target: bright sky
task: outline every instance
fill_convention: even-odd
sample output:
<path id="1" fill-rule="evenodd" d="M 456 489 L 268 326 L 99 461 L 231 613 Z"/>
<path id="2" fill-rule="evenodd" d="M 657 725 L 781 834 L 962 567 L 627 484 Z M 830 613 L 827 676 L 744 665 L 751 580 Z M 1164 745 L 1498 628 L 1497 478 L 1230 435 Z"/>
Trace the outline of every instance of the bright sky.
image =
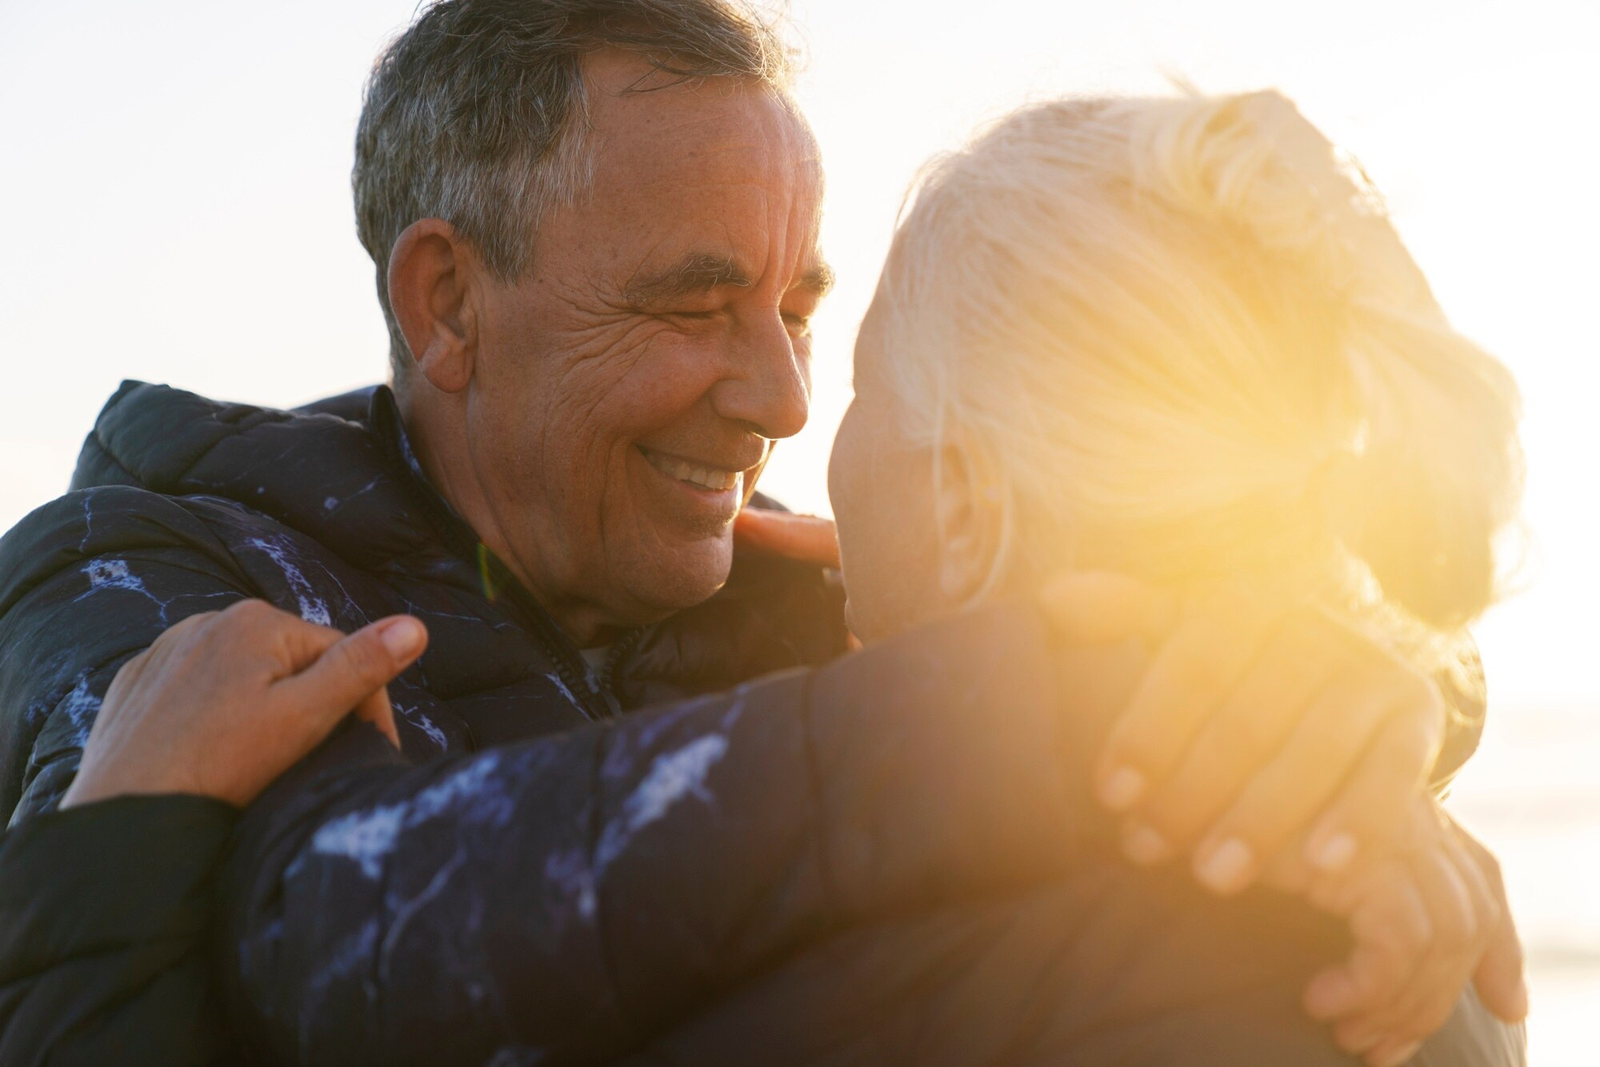
<path id="1" fill-rule="evenodd" d="M 1167 70 L 1214 91 L 1276 86 L 1361 159 L 1388 197 L 1402 231 L 1458 325 L 1509 363 L 1524 389 L 1530 474 L 1526 514 L 1537 548 L 1524 593 L 1493 611 L 1480 630 L 1495 707 L 1600 710 L 1595 603 L 1600 602 L 1599 350 L 1594 323 L 1600 276 L 1593 52 L 1600 39 L 1600 6 L 1592 0 L 1343 0 L 1112 0 L 1096 5 L 1045 0 L 794 0 L 795 17 L 812 57 L 799 93 L 822 144 L 830 179 L 825 241 L 842 283 L 817 322 L 816 404 L 810 429 L 780 450 L 763 486 L 805 510 L 827 511 L 823 470 L 834 427 L 848 399 L 849 349 L 909 176 L 926 156 L 1025 98 L 1069 92 L 1162 91 Z M 375 52 L 413 14 L 410 0 L 276 0 L 272 3 L 84 0 L 68 6 L 0 0 L 0 203 L 6 206 L 7 253 L 0 257 L 0 328 L 5 360 L 0 396 L 0 530 L 62 490 L 93 414 L 123 376 L 166 382 L 218 397 L 290 405 L 376 380 L 385 372 L 384 337 L 367 258 L 355 239 L 347 180 L 361 85 Z M 1591 775 L 1600 757 L 1600 733 L 1588 730 L 1589 748 L 1571 752 L 1575 773 Z"/>

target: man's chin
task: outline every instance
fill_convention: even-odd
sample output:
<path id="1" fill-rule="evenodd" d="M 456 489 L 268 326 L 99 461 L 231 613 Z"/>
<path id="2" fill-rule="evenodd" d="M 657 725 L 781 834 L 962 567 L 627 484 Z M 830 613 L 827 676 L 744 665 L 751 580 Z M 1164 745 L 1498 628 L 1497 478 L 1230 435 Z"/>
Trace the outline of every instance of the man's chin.
<path id="1" fill-rule="evenodd" d="M 712 597 L 725 585 L 731 568 L 733 553 L 731 530 L 725 529 L 718 535 L 696 539 L 665 551 L 658 551 L 628 567 L 630 592 L 656 620 L 697 605 Z"/>

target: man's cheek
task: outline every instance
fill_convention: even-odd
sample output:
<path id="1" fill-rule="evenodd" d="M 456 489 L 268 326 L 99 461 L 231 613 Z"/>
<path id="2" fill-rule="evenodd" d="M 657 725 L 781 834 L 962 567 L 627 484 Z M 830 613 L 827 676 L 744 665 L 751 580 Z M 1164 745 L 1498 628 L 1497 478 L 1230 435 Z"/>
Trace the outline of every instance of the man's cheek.
<path id="1" fill-rule="evenodd" d="M 629 379 L 626 388 L 639 387 L 650 399 L 661 425 L 669 423 L 692 407 L 724 378 L 739 375 L 741 364 L 749 359 L 736 340 L 724 332 L 713 330 L 695 334 L 666 330 L 655 333 L 641 352 L 637 370 Z"/>
<path id="2" fill-rule="evenodd" d="M 605 366 L 606 372 L 619 377 L 632 372 L 642 360 L 647 358 L 650 350 L 676 334 L 667 322 L 654 316 L 631 313 L 608 313 L 603 315 L 585 316 L 561 331 L 563 336 L 558 344 L 559 350 L 567 354 L 571 363 Z"/>
<path id="3" fill-rule="evenodd" d="M 565 473 L 564 485 L 580 496 L 596 495 L 623 471 L 621 457 L 637 435 L 638 416 L 630 410 L 627 379 L 607 372 L 607 368 L 597 365 L 580 366 L 570 369 L 553 393 L 558 402 L 551 404 L 538 423 L 541 427 L 539 452 L 553 465 Z"/>
<path id="4" fill-rule="evenodd" d="M 659 322 L 635 318 L 628 323 L 615 326 L 588 338 L 583 348 L 574 351 L 564 371 L 561 391 L 568 406 L 567 418 L 616 436 L 636 437 L 674 422 L 707 387 L 699 381 L 710 363 L 685 350 L 685 339 Z"/>

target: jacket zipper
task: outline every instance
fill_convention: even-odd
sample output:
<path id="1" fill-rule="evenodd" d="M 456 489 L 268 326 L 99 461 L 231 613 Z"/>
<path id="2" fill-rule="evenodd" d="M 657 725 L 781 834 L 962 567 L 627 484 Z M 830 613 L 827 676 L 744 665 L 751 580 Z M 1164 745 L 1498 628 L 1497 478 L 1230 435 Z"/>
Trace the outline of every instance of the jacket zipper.
<path id="1" fill-rule="evenodd" d="M 614 689 L 616 673 L 623 659 L 637 647 L 646 632 L 647 627 L 635 627 L 625 633 L 613 644 L 604 661 L 597 679 L 601 695 L 608 703 L 613 714 L 621 715 L 621 708 Z"/>

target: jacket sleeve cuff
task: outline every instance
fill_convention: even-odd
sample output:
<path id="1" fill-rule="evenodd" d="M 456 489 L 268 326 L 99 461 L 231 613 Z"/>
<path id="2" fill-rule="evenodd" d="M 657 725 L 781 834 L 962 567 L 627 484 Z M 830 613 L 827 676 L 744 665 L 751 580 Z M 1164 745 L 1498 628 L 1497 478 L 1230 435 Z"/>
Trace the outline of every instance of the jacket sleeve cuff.
<path id="1" fill-rule="evenodd" d="M 210 876 L 226 848 L 239 811 L 221 801 L 195 796 L 125 796 L 37 816 L 8 832 L 0 846 L 0 965 L 7 973 L 0 980 L 10 980 L 77 955 L 170 938 L 190 938 L 205 930 L 210 917 Z"/>

